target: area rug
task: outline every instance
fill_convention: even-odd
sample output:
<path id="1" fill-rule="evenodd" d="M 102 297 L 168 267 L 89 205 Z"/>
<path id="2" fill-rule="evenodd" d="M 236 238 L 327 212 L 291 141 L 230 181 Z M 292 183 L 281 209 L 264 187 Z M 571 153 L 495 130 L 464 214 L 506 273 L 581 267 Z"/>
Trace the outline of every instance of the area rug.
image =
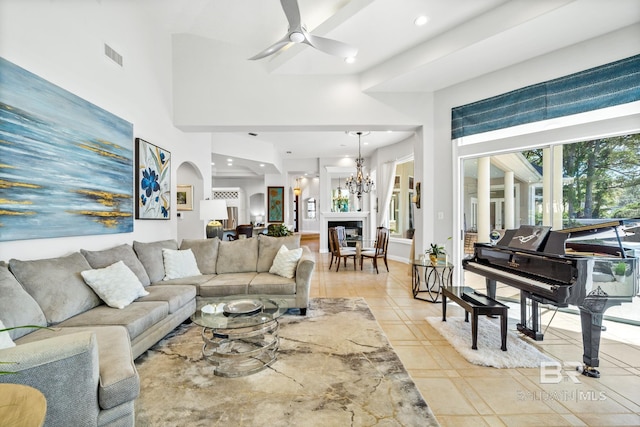
<path id="1" fill-rule="evenodd" d="M 501 351 L 501 345 L 500 324 L 484 316 L 479 316 L 477 350 L 471 349 L 472 343 L 471 322 L 465 322 L 463 317 L 448 317 L 445 323 L 441 317 L 427 317 L 426 319 L 465 359 L 474 364 L 499 368 L 530 368 L 539 367 L 542 362 L 555 362 L 554 359 L 542 353 L 535 347 L 519 337 L 513 331 L 508 331 L 507 338 L 507 351 Z"/>
<path id="2" fill-rule="evenodd" d="M 225 378 L 214 376 L 212 366 L 202 358 L 201 328 L 194 325 L 182 325 L 135 361 L 141 380 L 141 393 L 136 402 L 136 426 L 363 426 L 438 426 L 436 419 L 362 298 L 346 299 L 312 299 L 306 317 L 288 313 L 281 319 L 279 360 L 265 370 L 245 377 Z"/>

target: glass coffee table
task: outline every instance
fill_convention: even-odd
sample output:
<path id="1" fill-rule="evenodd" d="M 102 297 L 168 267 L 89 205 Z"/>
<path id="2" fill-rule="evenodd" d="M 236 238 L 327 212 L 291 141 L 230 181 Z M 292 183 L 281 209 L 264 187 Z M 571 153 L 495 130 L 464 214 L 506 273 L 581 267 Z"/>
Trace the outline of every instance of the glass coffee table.
<path id="1" fill-rule="evenodd" d="M 261 371 L 276 361 L 276 355 L 279 345 L 278 333 L 279 329 L 278 319 L 289 309 L 287 301 L 264 295 L 237 295 L 229 297 L 204 298 L 199 301 L 196 312 L 191 317 L 192 321 L 203 328 L 202 332 L 203 344 L 202 353 L 205 359 L 215 365 L 214 374 L 225 377 L 237 377 L 251 374 Z"/>

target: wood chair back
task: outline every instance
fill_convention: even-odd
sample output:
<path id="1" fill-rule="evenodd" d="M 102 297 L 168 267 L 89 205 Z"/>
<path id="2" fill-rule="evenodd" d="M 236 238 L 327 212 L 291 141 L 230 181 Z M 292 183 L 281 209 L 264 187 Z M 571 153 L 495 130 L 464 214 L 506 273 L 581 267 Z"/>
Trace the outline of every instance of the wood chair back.
<path id="1" fill-rule="evenodd" d="M 228 236 L 230 240 L 238 240 L 240 237 L 240 235 L 244 235 L 248 238 L 251 238 L 253 234 L 253 225 L 249 224 L 243 224 L 237 226 L 235 231 L 234 234 L 232 234 Z"/>

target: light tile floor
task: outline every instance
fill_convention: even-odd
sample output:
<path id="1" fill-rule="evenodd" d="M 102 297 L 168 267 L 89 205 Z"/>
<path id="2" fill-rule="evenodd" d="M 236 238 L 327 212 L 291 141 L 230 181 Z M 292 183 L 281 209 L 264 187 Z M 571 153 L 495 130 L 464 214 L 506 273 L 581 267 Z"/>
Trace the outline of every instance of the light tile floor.
<path id="1" fill-rule="evenodd" d="M 311 297 L 364 297 L 390 341 L 442 426 L 640 426 L 640 328 L 604 322 L 608 329 L 603 332 L 600 351 L 600 379 L 578 376 L 579 384 L 575 384 L 567 377 L 557 384 L 540 384 L 540 369 L 497 369 L 472 365 L 457 353 L 440 334 L 423 319 L 428 316 L 441 316 L 441 305 L 413 299 L 411 289 L 411 276 L 409 266 L 395 261 L 389 261 L 390 273 L 383 267 L 377 275 L 370 262 L 365 262 L 364 271 L 354 271 L 352 262 L 335 273 L 335 266 L 329 271 L 329 254 L 316 253 L 317 263 L 311 286 Z M 574 315 L 558 312 L 546 332 L 544 341 L 534 344 L 560 361 L 582 360 L 582 349 L 579 319 Z M 447 310 L 452 316 L 464 313 L 459 307 L 453 306 Z M 543 318 L 543 328 L 549 322 L 546 314 Z"/>

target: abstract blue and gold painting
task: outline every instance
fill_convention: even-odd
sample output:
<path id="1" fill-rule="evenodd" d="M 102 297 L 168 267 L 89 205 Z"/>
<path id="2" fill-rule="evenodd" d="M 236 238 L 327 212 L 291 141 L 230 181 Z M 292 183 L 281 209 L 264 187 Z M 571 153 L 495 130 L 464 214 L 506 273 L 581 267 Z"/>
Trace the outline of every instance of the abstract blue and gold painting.
<path id="1" fill-rule="evenodd" d="M 133 232 L 133 125 L 120 118 L 0 57 L 0 241 Z"/>
<path id="2" fill-rule="evenodd" d="M 154 145 L 140 138 L 136 138 L 136 157 L 137 161 L 136 178 L 136 196 L 137 200 L 136 209 L 136 218 L 141 219 L 170 219 L 171 194 L 171 168 L 170 164 L 171 156 L 170 152 Z"/>

